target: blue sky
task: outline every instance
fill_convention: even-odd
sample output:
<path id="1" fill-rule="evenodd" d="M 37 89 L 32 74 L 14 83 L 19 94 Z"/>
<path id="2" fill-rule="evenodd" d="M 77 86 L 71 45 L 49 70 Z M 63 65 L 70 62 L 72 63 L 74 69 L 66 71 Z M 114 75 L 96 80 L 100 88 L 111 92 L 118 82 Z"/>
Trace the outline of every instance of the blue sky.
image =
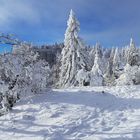
<path id="1" fill-rule="evenodd" d="M 94 44 L 99 41 L 103 46 L 109 47 L 114 46 L 121 46 L 129 44 L 129 40 L 132 36 L 136 43 L 140 45 L 140 0 L 0 0 L 0 32 L 16 34 L 20 39 L 31 42 L 35 44 L 52 44 L 56 42 L 63 42 L 66 25 L 70 9 L 71 9 L 75 12 L 76 16 L 80 23 L 80 29 L 81 27 L 80 35 L 84 40 L 86 44 Z"/>

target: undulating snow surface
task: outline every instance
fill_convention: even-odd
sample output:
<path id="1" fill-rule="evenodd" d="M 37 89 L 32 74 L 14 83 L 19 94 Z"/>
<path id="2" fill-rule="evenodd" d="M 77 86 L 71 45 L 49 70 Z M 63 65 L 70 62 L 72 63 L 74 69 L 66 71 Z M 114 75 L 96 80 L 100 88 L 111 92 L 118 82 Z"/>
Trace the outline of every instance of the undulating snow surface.
<path id="1" fill-rule="evenodd" d="M 109 139 L 117 140 L 127 139 L 128 140 L 140 140 L 140 86 L 134 86 L 132 87 L 95 87 L 91 88 L 87 87 L 85 88 L 63 89 L 57 89 L 37 95 L 31 97 L 25 98 L 15 105 L 12 111 L 8 114 L 4 116 L 0 117 L 0 140 L 81 140 L 111 140 Z"/>

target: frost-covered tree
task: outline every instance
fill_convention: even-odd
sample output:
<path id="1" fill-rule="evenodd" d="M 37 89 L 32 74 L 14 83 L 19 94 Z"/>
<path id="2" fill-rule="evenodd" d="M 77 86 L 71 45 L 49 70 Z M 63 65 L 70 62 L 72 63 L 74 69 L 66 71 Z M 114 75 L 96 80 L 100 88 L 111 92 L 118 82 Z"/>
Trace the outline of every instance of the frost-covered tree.
<path id="1" fill-rule="evenodd" d="M 113 64 L 112 60 L 108 59 L 107 62 L 107 67 L 105 72 L 103 76 L 104 77 L 103 84 L 104 85 L 109 86 L 107 85 L 111 86 L 109 85 L 114 85 L 115 77 L 114 78 Z"/>
<path id="2" fill-rule="evenodd" d="M 107 59 L 103 59 L 107 62 L 106 68 L 104 74 L 104 85 L 115 85 L 115 81 L 119 76 L 121 72 L 120 71 L 121 62 L 120 57 L 120 51 L 118 47 L 114 48 L 116 47 L 112 47 L 110 51 L 110 54 L 108 58 Z"/>
<path id="3" fill-rule="evenodd" d="M 87 56 L 86 50 L 83 43 L 79 37 L 78 35 L 79 29 L 79 23 L 76 18 L 74 13 L 71 9 L 69 17 L 67 24 L 68 27 L 67 27 L 65 35 L 64 43 L 64 47 L 62 51 L 61 67 L 60 78 L 60 85 L 61 87 L 70 86 L 75 86 L 76 84 L 76 75 L 79 70 L 83 68 L 84 68 L 87 70 L 91 69 L 90 68 L 89 59 Z"/>
<path id="4" fill-rule="evenodd" d="M 110 60 L 113 60 L 115 53 L 115 49 L 116 48 L 112 47 L 110 53 L 110 57 L 109 55 Z"/>
<path id="5" fill-rule="evenodd" d="M 104 48 L 103 55 L 104 58 L 109 59 L 111 54 L 111 50 L 108 48 Z"/>
<path id="6" fill-rule="evenodd" d="M 119 58 L 120 62 L 120 66 L 119 66 L 121 70 L 122 68 L 122 71 L 125 65 L 126 65 L 127 59 L 126 57 L 127 55 L 126 51 L 128 47 L 125 46 L 119 49 L 120 50 L 119 53 L 120 60 Z"/>
<path id="7" fill-rule="evenodd" d="M 113 59 L 113 67 L 116 69 L 120 68 L 119 67 L 120 62 L 120 58 L 118 48 L 117 49 L 116 47 L 115 52 Z"/>
<path id="8" fill-rule="evenodd" d="M 97 57 L 97 54 L 99 58 L 102 58 L 103 55 L 101 45 L 98 43 L 96 43 L 95 48 L 95 53 Z"/>
<path id="9" fill-rule="evenodd" d="M 39 60 L 38 58 L 38 54 L 32 51 L 31 46 L 21 47 L 21 51 L 20 49 L 20 45 L 18 49 L 19 50 L 18 52 L 1 55 L 0 60 L 0 86 L 2 95 L 1 98 L 0 102 L 5 110 L 9 110 L 13 105 L 19 98 L 20 96 L 25 97 L 24 95 L 28 95 L 31 94 L 31 90 L 34 93 L 38 93 L 47 86 L 48 86 L 50 78 L 50 71 L 49 66 L 47 62 L 43 60 Z"/>
<path id="10" fill-rule="evenodd" d="M 133 66 L 138 64 L 138 59 L 139 55 L 136 47 L 134 42 L 132 38 L 131 38 L 130 42 L 130 46 L 128 51 L 127 62 L 129 65 Z"/>
<path id="11" fill-rule="evenodd" d="M 91 66 L 95 65 L 94 64 L 94 60 L 96 51 L 94 46 L 93 46 L 89 53 L 89 57 L 91 61 Z"/>
<path id="12" fill-rule="evenodd" d="M 119 75 L 121 76 L 116 80 L 117 85 L 135 85 L 140 84 L 140 67 L 135 65 L 136 66 L 132 66 L 128 64 L 125 65 L 127 66 L 125 66 L 123 74 Z"/>
<path id="13" fill-rule="evenodd" d="M 43 89 L 44 89 L 48 86 L 50 81 L 49 82 L 50 76 L 50 72 L 51 74 L 49 66 L 47 62 L 42 60 L 39 60 L 37 61 L 33 63 L 32 63 L 26 67 L 25 66 L 26 76 L 27 76 L 29 81 L 27 82 L 30 82 L 30 87 L 32 92 L 34 93 L 38 93 Z"/>
<path id="14" fill-rule="evenodd" d="M 102 66 L 101 60 L 102 54 L 99 48 L 99 46 L 97 43 L 96 47 L 96 51 L 95 55 L 94 64 L 90 73 L 90 86 L 101 86 L 103 83 L 103 73 L 101 69 L 101 64 Z"/>

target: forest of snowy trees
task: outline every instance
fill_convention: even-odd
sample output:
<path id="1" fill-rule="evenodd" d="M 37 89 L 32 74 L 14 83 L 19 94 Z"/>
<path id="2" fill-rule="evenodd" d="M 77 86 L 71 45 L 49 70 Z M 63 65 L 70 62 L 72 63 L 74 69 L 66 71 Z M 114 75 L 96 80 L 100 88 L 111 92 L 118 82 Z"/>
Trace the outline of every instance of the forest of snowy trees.
<path id="1" fill-rule="evenodd" d="M 47 88 L 63 88 L 77 86 L 108 86 L 131 85 L 136 85 L 140 84 L 140 48 L 136 46 L 134 40 L 130 38 L 130 44 L 123 47 L 104 48 L 98 43 L 94 46 L 86 46 L 81 39 L 78 34 L 80 29 L 80 25 L 78 21 L 75 16 L 74 12 L 71 10 L 67 24 L 67 28 L 65 34 L 64 43 L 60 44 L 56 44 L 52 46 L 47 46 L 38 47 L 28 43 L 15 40 L 10 36 L 8 36 L 1 34 L 0 38 L 0 43 L 12 45 L 12 52 L 6 53 L 0 55 L 0 97 L 1 109 L 8 111 L 18 99 L 28 94 L 32 93 L 36 94 Z"/>
<path id="2" fill-rule="evenodd" d="M 71 10 L 69 18 L 67 25 L 68 25 L 65 35 L 64 43 L 64 47 L 62 51 L 61 56 L 60 76 L 58 80 L 59 80 L 60 87 L 79 86 L 104 86 L 127 85 L 140 84 L 140 49 L 136 47 L 134 42 L 132 38 L 130 41 L 130 45 L 127 46 L 122 48 L 102 48 L 100 44 L 98 42 L 94 47 L 88 48 L 84 45 L 82 41 L 78 35 L 79 27 L 79 23 L 76 18 L 72 10 Z"/>

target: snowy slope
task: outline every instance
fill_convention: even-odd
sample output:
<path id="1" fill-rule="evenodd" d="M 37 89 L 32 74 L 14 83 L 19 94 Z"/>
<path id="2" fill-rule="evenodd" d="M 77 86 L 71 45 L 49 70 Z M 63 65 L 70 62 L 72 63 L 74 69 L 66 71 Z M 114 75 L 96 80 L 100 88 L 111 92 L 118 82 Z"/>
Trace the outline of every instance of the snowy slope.
<path id="1" fill-rule="evenodd" d="M 12 112 L 4 116 L 0 117 L 0 140 L 64 140 L 97 140 L 95 139 L 108 140 L 112 139 L 115 140 L 134 140 L 132 139 L 139 140 L 140 138 L 140 86 L 136 86 L 132 87 L 111 87 L 113 88 L 105 87 L 88 88 L 62 89 L 55 89 L 49 92 L 30 97 L 23 100 L 16 104 Z M 106 93 L 102 93 L 103 89 Z"/>

